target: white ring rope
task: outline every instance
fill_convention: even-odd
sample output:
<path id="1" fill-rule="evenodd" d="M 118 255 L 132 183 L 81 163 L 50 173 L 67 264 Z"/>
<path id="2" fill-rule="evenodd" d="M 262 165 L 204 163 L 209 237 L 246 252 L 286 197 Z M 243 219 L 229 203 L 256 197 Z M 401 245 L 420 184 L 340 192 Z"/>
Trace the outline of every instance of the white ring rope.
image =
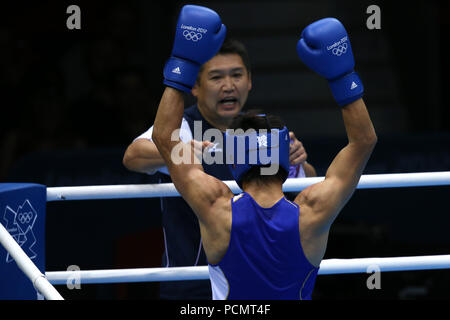
<path id="1" fill-rule="evenodd" d="M 20 246 L 0 222 L 0 243 L 4 246 L 7 251 L 16 262 L 18 266 L 32 282 L 36 290 L 44 296 L 48 300 L 63 300 L 63 297 L 59 293 L 49 282 L 23 250 Z"/>
<path id="2" fill-rule="evenodd" d="M 83 283 L 145 282 L 150 281 L 168 281 L 209 279 L 208 266 L 199 267 L 147 268 L 133 269 L 122 269 L 79 271 L 55 271 L 46 273 L 47 279 L 53 284 L 66 284 L 73 280 Z M 450 255 L 380 258 L 342 259 L 330 259 L 322 261 L 319 272 L 320 275 L 328 274 L 361 273 L 371 272 L 370 268 L 375 268 L 381 272 L 391 271 L 445 269 L 450 268 Z M 165 184 L 125 185 L 70 187 L 59 187 L 47 188 L 47 201 L 135 198 L 143 198 L 180 196 L 172 183 Z M 450 185 L 450 171 L 439 172 L 363 175 L 360 179 L 357 189 L 438 186 Z M 324 176 L 314 178 L 288 179 L 283 186 L 283 192 L 289 192 L 300 191 L 313 184 L 324 180 Z M 235 194 L 241 192 L 235 181 L 224 181 Z M 36 279 L 45 279 L 39 271 L 39 275 L 31 277 L 32 281 L 36 283 Z M 29 272 L 23 269 L 27 276 Z M 16 249 L 10 251 L 22 251 Z"/>
<path id="3" fill-rule="evenodd" d="M 106 283 L 129 282 L 170 281 L 185 280 L 204 280 L 209 279 L 208 266 L 192 267 L 122 269 L 79 271 L 60 271 L 46 272 L 45 277 L 38 269 L 0 222 L 0 241 L 16 262 L 19 267 L 32 282 L 35 288 L 49 300 L 63 300 L 62 295 L 51 285 L 67 284 L 74 279 L 78 283 Z M 445 269 L 450 269 L 450 255 L 380 258 L 340 259 L 330 259 L 321 261 L 319 275 L 353 273 L 362 273 L 395 271 Z M 95 186 L 75 187 L 59 187 L 47 188 L 47 201 L 70 200 L 140 198 L 180 196 L 172 183 L 163 184 Z M 450 171 L 439 172 L 363 175 L 360 179 L 357 189 L 436 186 L 450 185 Z M 313 184 L 324 180 L 324 176 L 314 178 L 288 179 L 283 186 L 283 192 L 289 192 L 300 191 Z M 235 194 L 241 192 L 235 181 L 224 181 Z"/>
<path id="4" fill-rule="evenodd" d="M 55 187 L 47 188 L 47 201 L 70 200 L 116 199 L 133 198 L 169 197 L 180 196 L 172 183 L 165 183 L 161 184 L 120 185 L 105 185 L 93 186 L 71 187 Z M 450 171 L 444 171 L 442 172 L 406 173 L 396 174 L 383 174 L 365 175 L 361 176 L 357 189 L 384 188 L 414 187 L 435 186 L 441 186 L 450 185 Z M 313 184 L 324 180 L 324 177 L 315 177 L 313 178 L 303 178 L 289 179 L 283 184 L 283 192 L 291 192 L 300 191 Z M 235 181 L 224 181 L 234 193 L 239 193 L 242 191 L 237 185 Z"/>
<path id="5" fill-rule="evenodd" d="M 134 282 L 175 281 L 184 280 L 205 280 L 209 279 L 208 266 L 200 266 L 198 267 L 181 267 L 159 268 L 118 269 L 104 270 L 74 271 L 55 271 L 46 273 L 47 278 L 53 285 L 60 285 L 69 283 L 72 281 L 77 281 L 77 283 L 90 284 Z M 378 258 L 336 259 L 322 260 L 318 274 L 321 275 L 363 273 L 399 271 L 450 269 L 450 255 L 433 255 L 431 256 L 422 256 Z"/>

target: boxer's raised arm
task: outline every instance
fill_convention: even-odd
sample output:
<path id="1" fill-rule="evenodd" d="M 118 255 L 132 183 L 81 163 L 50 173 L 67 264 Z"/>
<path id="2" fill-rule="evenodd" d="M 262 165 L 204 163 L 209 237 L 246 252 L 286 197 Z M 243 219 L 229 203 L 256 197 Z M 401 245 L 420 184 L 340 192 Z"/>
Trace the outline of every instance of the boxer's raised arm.
<path id="1" fill-rule="evenodd" d="M 377 140 L 374 128 L 362 97 L 363 93 L 363 85 L 358 75 L 354 70 L 354 59 L 347 33 L 344 27 L 336 18 L 326 18 L 315 22 L 304 29 L 297 46 L 298 55 L 306 65 L 329 81 L 330 88 L 336 101 L 342 108 L 342 114 L 348 139 L 348 143 L 336 156 L 327 171 L 324 181 L 311 186 L 302 191 L 295 200 L 305 211 L 309 211 L 310 218 L 315 222 L 310 226 L 319 235 L 327 234 L 331 224 L 353 193 Z"/>
<path id="2" fill-rule="evenodd" d="M 182 8 L 178 22 L 172 55 L 169 59 L 164 69 L 164 82 L 167 86 L 162 96 L 158 109 L 154 125 L 152 138 L 166 164 L 175 187 L 197 215 L 202 226 L 212 224 L 214 220 L 211 208 L 215 201 L 220 198 L 231 198 L 232 193 L 223 182 L 205 173 L 200 161 L 196 157 L 193 148 L 193 144 L 187 144 L 181 141 L 177 132 L 181 125 L 184 108 L 184 99 L 182 91 L 190 91 L 195 82 L 200 66 L 216 54 L 224 40 L 226 29 L 216 12 L 204 7 L 188 5 Z M 188 27 L 194 25 L 205 32 L 200 43 L 194 43 L 183 36 L 184 27 Z"/>

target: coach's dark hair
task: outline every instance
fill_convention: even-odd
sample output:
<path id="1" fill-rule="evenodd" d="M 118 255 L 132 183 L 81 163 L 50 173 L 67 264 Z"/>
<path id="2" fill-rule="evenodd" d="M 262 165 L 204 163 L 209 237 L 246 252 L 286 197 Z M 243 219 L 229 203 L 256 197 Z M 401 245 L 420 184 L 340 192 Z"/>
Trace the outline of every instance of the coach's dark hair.
<path id="1" fill-rule="evenodd" d="M 242 42 L 233 38 L 226 38 L 221 48 L 217 54 L 238 54 L 241 58 L 248 72 L 250 73 L 251 69 L 250 59 L 246 48 Z"/>
<path id="2" fill-rule="evenodd" d="M 251 71 L 251 67 L 250 60 L 247 49 L 246 48 L 243 43 L 233 38 L 226 38 L 217 54 L 215 55 L 237 54 L 240 56 L 247 71 L 249 74 Z M 198 75 L 200 75 L 203 70 L 203 64 L 200 68 Z"/>
<path id="3" fill-rule="evenodd" d="M 249 129 L 253 129 L 257 131 L 261 129 L 267 129 L 269 133 L 271 129 L 283 129 L 285 125 L 281 118 L 275 115 L 267 114 L 260 110 L 256 109 L 253 109 L 238 115 L 233 119 L 230 129 L 241 129 L 245 132 Z M 249 171 L 244 174 L 242 178 L 242 185 L 250 181 L 256 181 L 257 184 L 266 184 L 275 181 L 279 181 L 284 182 L 288 176 L 288 172 L 280 166 L 278 172 L 274 175 L 261 175 L 260 167 L 270 167 L 270 164 L 266 165 L 252 167 Z"/>

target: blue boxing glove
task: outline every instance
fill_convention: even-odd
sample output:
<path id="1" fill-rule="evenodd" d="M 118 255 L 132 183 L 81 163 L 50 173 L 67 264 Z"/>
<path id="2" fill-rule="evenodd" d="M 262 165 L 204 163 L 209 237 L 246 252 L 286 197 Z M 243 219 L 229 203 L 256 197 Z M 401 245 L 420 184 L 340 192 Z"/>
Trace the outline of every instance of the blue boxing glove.
<path id="1" fill-rule="evenodd" d="M 297 52 L 301 60 L 311 69 L 328 80 L 330 88 L 335 99 L 340 106 L 344 106 L 362 97 L 364 90 L 363 85 L 358 75 L 354 70 L 355 63 L 349 39 L 346 31 L 341 22 L 334 18 L 324 18 L 311 24 L 304 29 L 297 44 Z"/>
<path id="2" fill-rule="evenodd" d="M 204 7 L 193 5 L 185 5 L 181 10 L 177 25 L 173 49 L 171 55 L 164 68 L 164 84 L 186 92 L 190 92 L 195 83 L 200 66 L 212 58 L 219 50 L 224 40 L 226 33 L 226 27 L 221 22 L 219 15 L 214 11 Z"/>

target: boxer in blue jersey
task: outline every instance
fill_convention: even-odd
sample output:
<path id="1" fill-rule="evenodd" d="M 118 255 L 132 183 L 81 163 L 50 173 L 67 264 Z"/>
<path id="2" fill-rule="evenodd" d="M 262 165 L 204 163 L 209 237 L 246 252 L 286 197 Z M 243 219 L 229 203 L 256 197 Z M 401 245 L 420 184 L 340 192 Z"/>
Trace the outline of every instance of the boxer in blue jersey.
<path id="1" fill-rule="evenodd" d="M 226 129 L 230 127 L 233 117 L 239 114 L 246 103 L 249 92 L 252 87 L 250 62 L 247 51 L 244 45 L 238 41 L 231 39 L 226 39 L 217 54 L 201 66 L 191 92 L 197 100 L 196 104 L 185 109 L 181 125 L 180 139 L 187 143 L 195 143 L 203 138 L 195 137 L 195 123 L 201 123 L 201 137 L 210 129 L 219 129 L 224 134 Z M 162 197 L 161 201 L 162 221 L 165 248 L 162 259 L 162 266 L 169 267 L 207 265 L 207 260 L 203 249 L 198 221 L 195 214 L 183 198 L 179 197 Z M 153 126 L 132 141 L 125 153 L 123 163 L 130 170 L 143 173 L 152 174 L 157 170 L 160 183 L 168 183 L 172 181 L 163 159 L 152 140 Z M 212 295 L 210 284 L 208 280 L 196 280 L 194 281 L 172 281 L 160 283 L 160 299 L 210 299 Z M 307 161 L 307 153 L 301 142 L 290 131 L 290 137 L 293 141 L 290 145 L 290 178 L 298 178 L 316 176 L 315 168 Z M 234 179 L 226 165 L 217 162 L 209 164 L 203 162 L 203 167 L 205 172 L 223 181 Z M 210 150 L 216 157 L 223 156 L 224 147 L 216 142 L 216 148 Z M 184 29 L 179 29 L 190 38 L 190 31 L 186 31 L 191 25 L 183 22 Z M 175 66 L 171 71 L 177 70 Z"/>
<path id="2" fill-rule="evenodd" d="M 325 253 L 330 228 L 333 222 L 353 193 L 377 140 L 376 134 L 363 99 L 363 84 L 354 69 L 354 61 L 349 39 L 344 26 L 335 18 L 326 18 L 315 22 L 304 29 L 297 46 L 297 52 L 301 60 L 311 69 L 328 80 L 333 95 L 341 110 L 349 142 L 335 157 L 328 169 L 324 180 L 305 189 L 291 202 L 284 197 L 281 187 L 288 175 L 289 155 L 288 132 L 280 120 L 269 115 L 247 114 L 235 119 L 234 126 L 241 129 L 253 128 L 257 131 L 241 134 L 236 131 L 226 134 L 226 141 L 244 141 L 244 148 L 231 147 L 227 151 L 227 156 L 231 153 L 230 172 L 244 192 L 235 196 L 222 181 L 206 173 L 201 164 L 174 161 L 174 147 L 188 155 L 194 153 L 191 145 L 173 138 L 172 132 L 180 127 L 183 118 L 184 102 L 182 91 L 191 90 L 200 65 L 215 55 L 225 36 L 226 29 L 216 12 L 201 7 L 189 6 L 183 8 L 178 25 L 172 57 L 166 65 L 164 73 L 166 88 L 162 96 L 155 121 L 152 138 L 166 164 L 175 187 L 193 210 L 198 219 L 204 248 L 209 265 L 213 299 L 310 299 L 320 263 Z M 191 25 L 206 31 L 200 44 L 187 41 L 180 35 L 184 31 L 179 27 Z M 271 156 L 269 162 L 260 153 L 263 149 Z M 269 175 L 265 173 L 274 166 L 279 169 Z M 202 144 L 206 148 L 211 144 L 206 141 Z M 249 141 L 257 141 L 255 146 Z M 251 156 L 257 151 L 256 158 Z"/>

